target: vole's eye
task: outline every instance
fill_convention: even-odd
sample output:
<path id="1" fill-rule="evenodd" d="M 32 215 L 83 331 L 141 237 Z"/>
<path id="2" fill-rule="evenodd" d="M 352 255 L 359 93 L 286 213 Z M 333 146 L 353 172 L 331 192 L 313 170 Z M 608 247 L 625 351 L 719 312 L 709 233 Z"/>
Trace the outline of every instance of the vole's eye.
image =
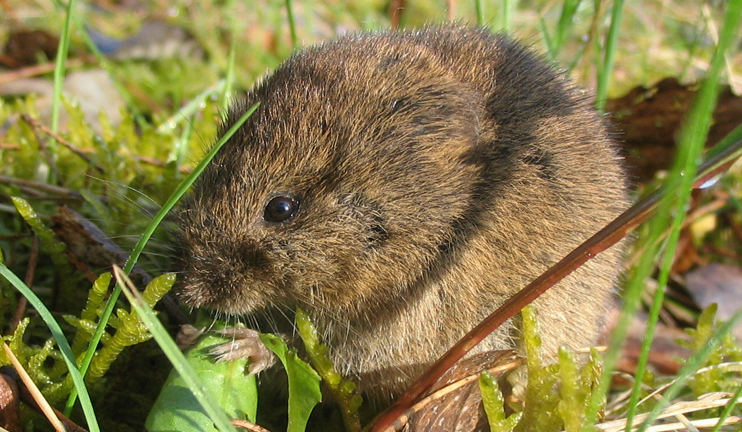
<path id="1" fill-rule="evenodd" d="M 268 202 L 265 208 L 263 217 L 265 221 L 278 223 L 285 222 L 295 217 L 299 209 L 299 202 L 295 197 L 288 195 L 281 195 L 273 198 Z"/>

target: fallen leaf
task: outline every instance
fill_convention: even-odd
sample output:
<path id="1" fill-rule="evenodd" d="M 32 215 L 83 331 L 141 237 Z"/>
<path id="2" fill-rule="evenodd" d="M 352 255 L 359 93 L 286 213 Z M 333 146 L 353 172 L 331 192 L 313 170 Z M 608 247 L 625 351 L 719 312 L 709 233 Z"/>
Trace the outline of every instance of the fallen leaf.
<path id="1" fill-rule="evenodd" d="M 686 288 L 700 308 L 704 309 L 712 303 L 718 304 L 717 319 L 724 320 L 730 319 L 732 315 L 742 308 L 742 270 L 738 266 L 714 263 L 697 268 L 686 275 Z M 733 333 L 737 339 L 742 340 L 742 324 L 738 324 L 734 329 Z"/>
<path id="2" fill-rule="evenodd" d="M 671 327 L 660 322 L 657 325 L 650 350 L 648 368 L 652 373 L 669 376 L 677 374 L 681 366 L 681 359 L 690 357 L 691 351 L 677 344 L 677 339 L 689 339 L 688 335 L 682 330 L 676 327 Z M 634 375 L 639 357 L 641 353 L 641 347 L 645 337 L 647 317 L 645 313 L 639 313 L 632 319 L 624 346 L 617 367 L 619 371 Z M 607 327 L 612 328 L 617 322 L 621 306 L 617 304 L 610 312 Z M 614 380 L 621 381 L 621 377 L 617 375 Z M 625 384 L 623 381 L 616 384 Z"/>
<path id="3" fill-rule="evenodd" d="M 19 410 L 20 406 L 19 392 L 18 387 L 14 379 L 9 376 L 4 374 L 0 374 L 0 427 L 11 432 L 20 432 L 23 430 L 20 423 L 20 414 Z"/>
<path id="4" fill-rule="evenodd" d="M 12 69 L 17 69 L 23 67 L 37 64 L 38 59 L 44 57 L 48 60 L 52 60 L 56 57 L 57 48 L 59 43 L 56 37 L 44 31 L 38 30 L 22 30 L 12 32 L 8 35 L 6 44 L 4 48 L 2 56 L 0 56 L 0 63 Z"/>
<path id="5" fill-rule="evenodd" d="M 620 98 L 609 100 L 605 109 L 611 113 L 614 124 L 621 133 L 617 139 L 625 145 L 627 162 L 633 177 L 641 181 L 652 179 L 657 171 L 667 169 L 674 157 L 675 140 L 684 117 L 695 99 L 696 91 L 694 87 L 680 84 L 676 78 L 666 78 L 649 88 L 642 86 L 636 87 Z M 711 146 L 718 142 L 738 125 L 742 124 L 742 99 L 734 94 L 728 85 L 722 87 L 714 114 L 714 121 L 709 134 L 706 145 Z"/>
<path id="6" fill-rule="evenodd" d="M 123 267 L 128 255 L 116 244 L 95 224 L 74 211 L 67 207 L 58 207 L 58 214 L 51 216 L 52 228 L 56 235 L 66 244 L 68 252 L 74 255 L 78 261 L 95 270 L 108 269 L 113 263 Z M 153 278 L 137 265 L 131 272 L 132 278 L 137 285 L 147 285 Z"/>
<path id="7" fill-rule="evenodd" d="M 479 374 L 486 369 L 490 370 L 502 383 L 500 388 L 507 388 L 503 378 L 511 371 L 522 364 L 513 351 L 492 351 L 473 356 L 462 360 L 452 367 L 427 394 L 423 399 L 416 404 L 399 419 L 400 423 L 406 423 L 403 430 L 408 432 L 437 431 L 448 431 L 467 432 L 490 431 L 487 418 L 481 403 L 482 399 L 478 381 Z"/>

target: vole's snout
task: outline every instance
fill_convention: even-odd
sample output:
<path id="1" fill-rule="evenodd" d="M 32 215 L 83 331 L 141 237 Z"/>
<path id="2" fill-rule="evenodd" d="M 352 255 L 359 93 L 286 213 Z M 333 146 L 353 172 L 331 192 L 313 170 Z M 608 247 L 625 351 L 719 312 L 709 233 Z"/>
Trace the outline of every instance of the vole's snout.
<path id="1" fill-rule="evenodd" d="M 213 255 L 211 255 L 210 260 L 216 266 L 222 265 L 221 272 L 223 277 L 235 273 L 242 275 L 249 275 L 255 277 L 272 275 L 272 260 L 268 253 L 269 246 L 262 244 L 255 240 L 242 238 L 240 239 L 224 239 L 223 244 L 216 247 Z M 230 262 L 225 264 L 225 260 Z"/>
<path id="2" fill-rule="evenodd" d="M 251 297 L 254 301 L 258 296 L 246 296 L 246 292 L 258 290 L 275 285 L 276 275 L 268 247 L 253 239 L 239 238 L 226 238 L 181 251 L 178 266 L 181 270 L 176 288 L 179 299 L 190 306 L 211 308 L 230 313 L 243 313 L 252 307 L 246 304 L 245 299 Z"/>

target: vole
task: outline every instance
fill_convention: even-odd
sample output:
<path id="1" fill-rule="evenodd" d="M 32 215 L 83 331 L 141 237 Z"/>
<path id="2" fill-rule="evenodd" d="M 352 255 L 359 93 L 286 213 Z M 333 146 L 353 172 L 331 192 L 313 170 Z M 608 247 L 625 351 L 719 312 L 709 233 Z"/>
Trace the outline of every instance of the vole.
<path id="1" fill-rule="evenodd" d="M 338 370 L 358 382 L 363 393 L 381 398 L 397 395 L 441 354 L 494 309 L 628 207 L 623 165 L 602 117 L 592 107 L 589 95 L 578 89 L 538 55 L 505 36 L 474 28 L 447 26 L 412 31 L 364 33 L 342 37 L 294 54 L 232 107 L 221 129 L 223 134 L 252 104 L 261 103 L 258 109 L 220 151 L 201 176 L 179 214 L 180 238 L 176 243 L 181 299 L 191 306 L 211 308 L 227 316 L 239 316 L 267 331 L 292 333 L 292 312 L 300 306 L 313 318 Z M 594 343 L 619 272 L 620 250 L 612 249 L 598 256 L 535 301 L 544 349 L 553 353 L 562 345 L 580 349 Z M 518 323 L 513 321 L 490 336 L 477 350 L 520 349 Z"/>

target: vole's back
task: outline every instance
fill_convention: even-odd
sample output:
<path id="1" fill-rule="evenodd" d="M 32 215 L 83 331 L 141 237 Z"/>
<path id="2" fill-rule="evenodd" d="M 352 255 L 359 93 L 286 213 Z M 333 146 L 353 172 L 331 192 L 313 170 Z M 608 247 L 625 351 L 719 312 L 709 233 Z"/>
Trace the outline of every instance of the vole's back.
<path id="1" fill-rule="evenodd" d="M 195 305 L 262 317 L 278 327 L 286 312 L 302 306 L 316 320 L 335 362 L 343 372 L 360 379 L 363 390 L 379 396 L 398 393 L 430 363 L 505 300 L 618 215 L 627 205 L 623 170 L 601 118 L 591 107 L 590 100 L 537 56 L 511 40 L 482 31 L 459 28 L 432 28 L 415 32 L 366 34 L 342 38 L 296 54 L 247 96 L 245 104 L 234 109 L 227 126 L 255 101 L 261 108 L 223 149 L 200 181 L 183 213 L 183 298 Z M 578 348 L 593 344 L 618 274 L 619 250 L 601 254 L 536 301 L 545 349 L 555 352 L 560 344 Z M 509 325 L 495 333 L 479 349 L 501 349 L 519 345 L 516 327 Z M 296 214 L 276 223 L 265 209 L 278 196 L 296 204 Z"/>
<path id="2" fill-rule="evenodd" d="M 421 357 L 432 360 L 504 301 L 622 212 L 627 206 L 624 171 L 602 118 L 593 110 L 591 98 L 557 73 L 542 59 L 510 39 L 479 30 L 438 29 L 384 37 L 380 43 L 369 37 L 366 43 L 379 43 L 380 48 L 396 44 L 432 51 L 440 63 L 427 66 L 435 71 L 446 67 L 463 85 L 460 92 L 468 96 L 478 128 L 476 142 L 464 155 L 480 170 L 468 195 L 462 192 L 461 199 L 469 202 L 464 218 L 453 223 L 453 240 L 447 243 L 433 266 L 416 283 L 423 295 L 398 310 L 393 318 L 406 330 L 390 327 L 359 343 L 357 349 L 339 361 L 365 371 L 410 366 Z M 594 344 L 618 275 L 620 250 L 612 249 L 593 260 L 544 295 L 536 303 L 545 351 L 554 353 L 561 344 L 580 349 Z M 505 326 L 481 345 L 480 350 L 519 347 L 517 328 Z M 411 378 L 421 370 L 411 367 Z M 340 50 L 353 48 L 352 42 Z M 383 378 L 369 383 L 384 383 Z"/>

